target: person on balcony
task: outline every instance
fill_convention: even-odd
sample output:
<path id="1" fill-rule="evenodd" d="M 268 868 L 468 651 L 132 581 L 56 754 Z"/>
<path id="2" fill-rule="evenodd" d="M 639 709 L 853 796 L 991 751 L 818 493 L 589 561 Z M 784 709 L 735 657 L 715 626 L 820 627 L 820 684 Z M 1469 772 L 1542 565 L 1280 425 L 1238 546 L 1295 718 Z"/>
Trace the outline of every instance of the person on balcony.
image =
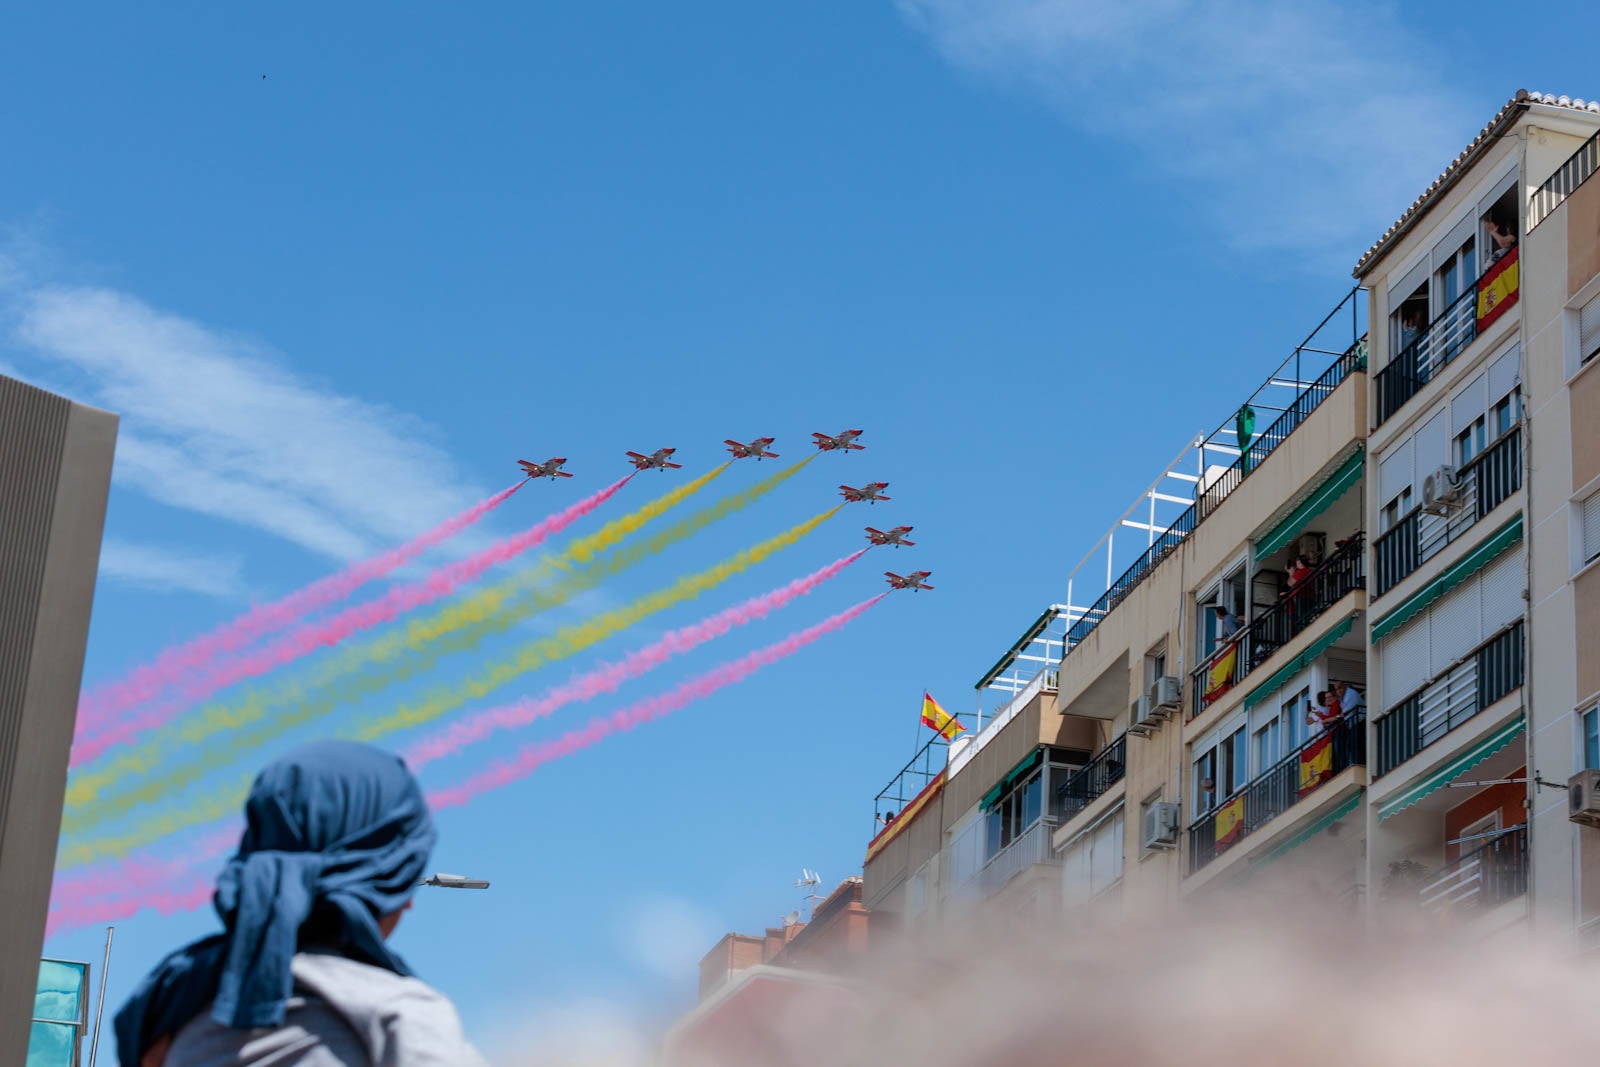
<path id="1" fill-rule="evenodd" d="M 1331 732 L 1343 718 L 1343 711 L 1337 694 L 1332 691 L 1320 691 L 1317 695 L 1316 704 L 1308 709 L 1306 723 L 1314 729 L 1324 732 Z"/>
<path id="2" fill-rule="evenodd" d="M 1403 353 L 1412 347 L 1420 334 L 1422 323 L 1422 314 L 1419 308 L 1413 304 L 1409 304 L 1402 307 L 1399 352 Z"/>
<path id="3" fill-rule="evenodd" d="M 1491 240 L 1491 249 L 1490 262 L 1497 261 L 1510 251 L 1517 244 L 1517 238 L 1514 227 L 1505 227 L 1497 220 L 1491 217 L 1485 220 L 1485 228 Z"/>
<path id="4" fill-rule="evenodd" d="M 1308 612 L 1310 587 L 1306 582 L 1314 572 L 1303 555 L 1295 557 L 1287 572 L 1289 587 L 1286 594 L 1289 599 L 1288 609 L 1291 635 L 1299 632 L 1304 626 Z"/>
<path id="5" fill-rule="evenodd" d="M 1225 606 L 1218 605 L 1214 608 L 1217 620 L 1217 643 L 1219 647 L 1232 639 L 1241 628 L 1241 623 L 1238 617 L 1230 612 Z"/>
<path id="6" fill-rule="evenodd" d="M 1342 714 L 1348 716 L 1353 720 L 1359 719 L 1365 710 L 1364 696 L 1347 682 L 1341 681 L 1335 685 L 1337 702 Z"/>

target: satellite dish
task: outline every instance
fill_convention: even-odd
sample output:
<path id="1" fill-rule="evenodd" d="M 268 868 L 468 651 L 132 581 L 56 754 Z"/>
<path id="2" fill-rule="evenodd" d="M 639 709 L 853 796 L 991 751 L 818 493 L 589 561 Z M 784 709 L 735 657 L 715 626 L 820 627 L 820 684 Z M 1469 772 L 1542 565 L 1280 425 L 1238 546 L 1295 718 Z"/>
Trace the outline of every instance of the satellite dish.
<path id="1" fill-rule="evenodd" d="M 789 912 L 784 918 L 782 924 L 786 927 L 790 927 L 795 925 L 799 922 L 800 912 L 797 910 Z"/>

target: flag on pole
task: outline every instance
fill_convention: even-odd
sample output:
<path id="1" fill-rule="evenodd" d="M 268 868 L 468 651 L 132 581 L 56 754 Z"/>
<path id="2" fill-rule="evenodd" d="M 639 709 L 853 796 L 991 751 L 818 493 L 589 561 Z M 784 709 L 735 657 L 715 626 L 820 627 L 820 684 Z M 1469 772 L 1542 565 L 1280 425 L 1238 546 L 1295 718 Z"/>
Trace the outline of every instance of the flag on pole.
<path id="1" fill-rule="evenodd" d="M 956 718 L 950 715 L 925 691 L 921 715 L 922 723 L 940 734 L 947 740 L 953 740 L 966 729 Z"/>

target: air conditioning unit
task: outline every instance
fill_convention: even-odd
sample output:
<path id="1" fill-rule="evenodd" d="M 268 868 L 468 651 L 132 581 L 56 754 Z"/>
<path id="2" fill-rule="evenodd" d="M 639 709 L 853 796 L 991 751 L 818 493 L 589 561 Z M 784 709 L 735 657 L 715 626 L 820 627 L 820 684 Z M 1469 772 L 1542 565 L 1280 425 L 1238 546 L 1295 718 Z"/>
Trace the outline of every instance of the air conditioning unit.
<path id="1" fill-rule="evenodd" d="M 1179 830 L 1178 821 L 1178 805 L 1174 803 L 1156 802 L 1145 809 L 1141 836 L 1142 846 L 1146 849 L 1167 851 L 1177 847 Z"/>
<path id="2" fill-rule="evenodd" d="M 1162 710 L 1177 711 L 1181 705 L 1181 687 L 1179 679 L 1169 676 L 1165 676 L 1157 679 L 1151 687 L 1150 695 L 1151 703 Z"/>
<path id="3" fill-rule="evenodd" d="M 1569 780 L 1569 820 L 1583 825 L 1600 828 L 1600 771 L 1586 770 L 1573 775 Z"/>
<path id="4" fill-rule="evenodd" d="M 1142 737 L 1149 737 L 1169 715 L 1167 711 L 1155 705 L 1150 696 L 1141 696 L 1131 704 L 1128 733 Z"/>
<path id="5" fill-rule="evenodd" d="M 1423 511 L 1433 514 L 1444 514 L 1460 500 L 1462 488 L 1458 471 L 1452 466 L 1444 465 L 1427 475 L 1423 483 Z"/>

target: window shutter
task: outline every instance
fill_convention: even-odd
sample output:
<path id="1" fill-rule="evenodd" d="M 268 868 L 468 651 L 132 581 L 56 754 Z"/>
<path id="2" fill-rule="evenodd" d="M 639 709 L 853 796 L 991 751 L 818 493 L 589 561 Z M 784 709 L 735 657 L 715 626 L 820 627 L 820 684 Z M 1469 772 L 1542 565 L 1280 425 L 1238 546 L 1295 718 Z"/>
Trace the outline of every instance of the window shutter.
<path id="1" fill-rule="evenodd" d="M 1430 634 L 1429 677 L 1437 677 L 1479 643 L 1483 635 L 1481 591 L 1481 575 L 1474 575 L 1433 605 L 1428 611 Z"/>
<path id="2" fill-rule="evenodd" d="M 1376 650 L 1381 659 L 1382 699 L 1385 708 L 1391 708 L 1415 691 L 1429 678 L 1429 619 L 1426 611 L 1407 622 L 1385 638 Z"/>
<path id="3" fill-rule="evenodd" d="M 1583 557 L 1586 564 L 1600 557 L 1600 493 L 1596 493 L 1585 500 L 1581 506 L 1583 510 L 1582 517 Z"/>
<path id="4" fill-rule="evenodd" d="M 1580 312 L 1580 362 L 1586 362 L 1600 352 L 1600 297 L 1595 297 Z"/>
<path id="5" fill-rule="evenodd" d="M 1509 551 L 1504 553 L 1481 572 L 1482 592 L 1483 636 L 1490 636 L 1524 614 L 1523 590 L 1526 576 L 1522 552 Z"/>

